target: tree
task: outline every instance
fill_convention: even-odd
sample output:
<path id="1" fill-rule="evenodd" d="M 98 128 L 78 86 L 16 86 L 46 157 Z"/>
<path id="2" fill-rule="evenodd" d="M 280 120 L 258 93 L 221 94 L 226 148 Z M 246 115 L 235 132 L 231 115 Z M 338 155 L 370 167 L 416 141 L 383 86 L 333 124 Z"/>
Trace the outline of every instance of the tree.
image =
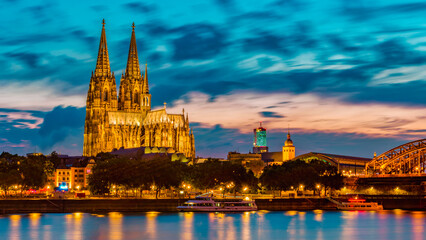
<path id="1" fill-rule="evenodd" d="M 89 188 L 90 192 L 96 195 L 100 195 L 109 194 L 110 192 L 110 167 L 108 162 L 97 162 L 95 166 L 92 169 L 92 173 L 89 177 Z"/>
<path id="2" fill-rule="evenodd" d="M 45 162 L 40 160 L 42 158 L 29 158 L 21 157 L 19 164 L 18 171 L 21 176 L 20 184 L 23 190 L 27 190 L 31 188 L 35 188 L 36 189 L 44 187 L 47 180 L 47 176 L 45 170 Z"/>
<path id="3" fill-rule="evenodd" d="M 171 187 L 178 187 L 182 180 L 180 171 L 176 171 L 181 163 L 179 162 L 173 162 L 166 156 L 159 156 L 155 159 L 147 162 L 147 174 L 146 178 L 148 183 L 154 186 L 156 194 L 156 199 L 158 198 L 158 194 L 161 189 L 167 189 Z"/>
<path id="4" fill-rule="evenodd" d="M 254 161 L 249 161 L 246 163 L 246 167 L 252 171 L 256 177 L 260 177 L 261 173 L 265 166 L 265 163 L 261 160 L 252 160 Z"/>

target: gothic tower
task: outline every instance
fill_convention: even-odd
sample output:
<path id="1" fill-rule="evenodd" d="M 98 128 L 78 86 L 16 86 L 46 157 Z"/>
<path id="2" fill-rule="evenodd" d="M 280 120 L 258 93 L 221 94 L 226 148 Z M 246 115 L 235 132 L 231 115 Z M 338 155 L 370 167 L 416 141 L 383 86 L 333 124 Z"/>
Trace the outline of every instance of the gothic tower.
<path id="1" fill-rule="evenodd" d="M 294 147 L 293 142 L 291 139 L 290 133 L 288 130 L 287 139 L 282 149 L 283 161 L 284 162 L 293 159 L 295 156 L 295 145 Z"/>
<path id="2" fill-rule="evenodd" d="M 114 137 L 109 129 L 108 116 L 108 111 L 117 111 L 117 97 L 115 77 L 113 72 L 111 72 L 105 30 L 105 21 L 103 20 L 99 47 L 97 61 L 94 73 L 92 72 L 87 98 L 86 107 L 86 115 L 84 135 L 83 156 L 92 156 L 98 154 L 99 150 L 104 151 L 112 147 Z"/>
<path id="3" fill-rule="evenodd" d="M 146 76 L 142 77 L 140 68 L 139 63 L 136 40 L 135 35 L 135 26 L 133 22 L 132 29 L 132 33 L 131 38 L 126 69 L 124 73 L 121 78 L 120 84 L 119 97 L 119 110 L 123 110 L 127 112 L 141 112 L 145 114 L 151 109 L 150 107 L 151 97 L 148 89 L 147 66 L 145 70 L 145 75 Z"/>

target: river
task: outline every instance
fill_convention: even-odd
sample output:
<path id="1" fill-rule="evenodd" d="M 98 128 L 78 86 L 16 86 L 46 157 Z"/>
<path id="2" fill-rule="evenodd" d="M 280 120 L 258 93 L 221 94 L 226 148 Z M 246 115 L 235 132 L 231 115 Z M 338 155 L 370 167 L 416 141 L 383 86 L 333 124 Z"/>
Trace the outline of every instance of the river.
<path id="1" fill-rule="evenodd" d="M 394 239 L 426 239 L 426 212 L 418 212 L 397 210 L 376 212 L 352 211 L 344 212 L 315 210 L 317 211 L 293 211 L 273 212 L 263 211 L 239 213 L 162 213 L 158 212 L 136 213 L 119 213 L 115 212 L 102 214 L 79 213 L 61 214 L 41 214 L 37 213 L 27 214 L 0 215 L 0 239 L 43 239 L 47 240 L 66 239 L 109 239 L 113 240 L 128 239 L 183 239 L 187 240 L 204 239 L 240 239 L 244 240 L 253 239 L 316 239 L 320 240 L 339 239 L 385 240 Z"/>

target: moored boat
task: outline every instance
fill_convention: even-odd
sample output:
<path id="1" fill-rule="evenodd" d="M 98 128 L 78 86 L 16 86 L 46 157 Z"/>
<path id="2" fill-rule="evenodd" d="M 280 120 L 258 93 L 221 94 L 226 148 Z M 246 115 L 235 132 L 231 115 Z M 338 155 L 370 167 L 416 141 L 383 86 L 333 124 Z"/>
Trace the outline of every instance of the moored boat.
<path id="1" fill-rule="evenodd" d="M 216 199 L 211 195 L 201 195 L 193 199 L 188 200 L 182 205 L 177 207 L 177 211 L 201 212 L 237 212 L 252 211 L 256 211 L 257 209 L 255 202 L 248 199 L 241 199 L 237 198 L 227 199 Z"/>
<path id="2" fill-rule="evenodd" d="M 348 199 L 348 202 L 343 202 L 339 204 L 337 204 L 337 208 L 340 210 L 357 210 L 372 211 L 383 210 L 383 206 L 379 204 L 376 202 L 366 202 L 366 200 L 365 199 L 361 199 L 357 197 L 353 198 Z"/>

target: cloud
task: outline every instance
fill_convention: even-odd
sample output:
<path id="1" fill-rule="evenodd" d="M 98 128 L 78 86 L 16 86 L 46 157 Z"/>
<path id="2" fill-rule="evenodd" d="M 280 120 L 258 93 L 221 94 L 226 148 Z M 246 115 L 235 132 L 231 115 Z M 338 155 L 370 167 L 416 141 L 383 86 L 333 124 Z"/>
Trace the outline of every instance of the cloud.
<path id="1" fill-rule="evenodd" d="M 137 13 L 148 13 L 152 12 L 156 9 L 154 5 L 150 5 L 139 2 L 130 2 L 132 3 L 127 3 L 122 6 L 128 11 L 131 11 Z"/>
<path id="2" fill-rule="evenodd" d="M 14 58 L 18 60 L 27 65 L 27 67 L 34 68 L 38 67 L 41 56 L 40 54 L 24 52 L 10 52 L 5 54 L 6 57 Z"/>
<path id="3" fill-rule="evenodd" d="M 426 81 L 426 65 L 420 65 L 418 66 L 407 66 L 391 69 L 387 69 L 380 72 L 375 75 L 371 81 L 369 85 L 391 84 L 395 84 L 404 83 L 415 81 Z"/>
<path id="4" fill-rule="evenodd" d="M 83 134 L 85 114 L 86 114 L 85 108 L 78 108 L 69 106 L 67 107 L 57 106 L 51 111 L 46 114 L 43 123 L 40 128 L 39 133 L 41 137 L 40 144 L 42 150 L 50 149 L 55 145 L 61 144 L 61 143 L 70 136 L 79 136 L 80 140 L 80 146 L 83 139 Z"/>
<path id="5" fill-rule="evenodd" d="M 31 112 L 17 111 L 16 110 L 12 111 L 4 111 L 0 110 L 0 122 L 4 122 L 9 123 L 10 127 L 20 128 L 22 129 L 26 128 L 31 129 L 38 129 L 43 122 L 43 118 L 35 116 Z"/>
<path id="6" fill-rule="evenodd" d="M 45 79 L 41 80 L 35 80 L 30 82 L 26 82 L 10 80 L 7 83 L 3 82 L 0 91 L 0 105 L 4 108 L 27 110 L 40 110 L 44 111 L 49 110 L 58 105 L 68 105 L 80 107 L 85 106 L 86 94 L 68 94 L 60 89 L 69 85 L 65 83 L 53 83 Z"/>
<path id="7" fill-rule="evenodd" d="M 263 117 L 268 118 L 284 118 L 286 117 L 275 112 L 267 111 L 263 111 L 261 113 L 260 111 L 260 115 Z M 271 108 L 269 107 L 271 106 L 267 107 L 265 108 Z"/>
<path id="8" fill-rule="evenodd" d="M 225 34 L 219 30 L 216 26 L 208 24 L 194 24 L 192 25 L 187 25 L 183 27 L 175 29 L 174 32 L 180 33 L 182 36 L 172 41 L 174 48 L 174 52 L 173 59 L 178 61 L 182 60 L 199 59 L 209 59 L 215 56 L 221 52 L 226 46 L 225 39 Z"/>
<path id="9" fill-rule="evenodd" d="M 223 126 L 218 124 L 210 127 L 200 127 L 198 126 L 193 128 L 194 130 L 196 154 L 197 156 L 206 157 L 226 157 L 226 153 L 230 151 L 240 151 L 247 152 L 252 150 L 250 149 L 252 138 L 251 133 L 242 133 L 237 129 L 224 128 Z"/>
<path id="10" fill-rule="evenodd" d="M 214 0 L 215 3 L 219 6 L 226 11 L 235 11 L 236 7 L 235 9 L 235 1 L 233 0 Z"/>
<path id="11" fill-rule="evenodd" d="M 289 124 L 299 132 L 310 133 L 314 132 L 363 135 L 372 138 L 390 138 L 402 137 L 406 139 L 421 138 L 421 134 L 407 130 L 424 129 L 424 121 L 426 114 L 424 107 L 415 107 L 368 103 L 362 104 L 356 104 L 345 102 L 338 98 L 324 97 L 309 93 L 296 95 L 289 93 L 270 93 L 266 94 L 253 92 L 232 92 L 227 95 L 216 96 L 212 101 L 207 94 L 194 92 L 186 95 L 186 101 L 180 100 L 174 101 L 172 110 L 177 110 L 184 107 L 192 120 L 200 123 L 202 127 L 209 127 L 220 124 L 229 128 L 238 129 L 243 133 L 250 131 L 253 122 L 263 121 L 272 131 L 278 131 Z M 258 112 L 263 112 L 271 106 L 277 106 L 274 110 L 275 114 L 286 116 L 286 118 L 275 118 L 259 117 Z M 279 104 L 284 100 L 290 100 L 285 104 Z"/>

